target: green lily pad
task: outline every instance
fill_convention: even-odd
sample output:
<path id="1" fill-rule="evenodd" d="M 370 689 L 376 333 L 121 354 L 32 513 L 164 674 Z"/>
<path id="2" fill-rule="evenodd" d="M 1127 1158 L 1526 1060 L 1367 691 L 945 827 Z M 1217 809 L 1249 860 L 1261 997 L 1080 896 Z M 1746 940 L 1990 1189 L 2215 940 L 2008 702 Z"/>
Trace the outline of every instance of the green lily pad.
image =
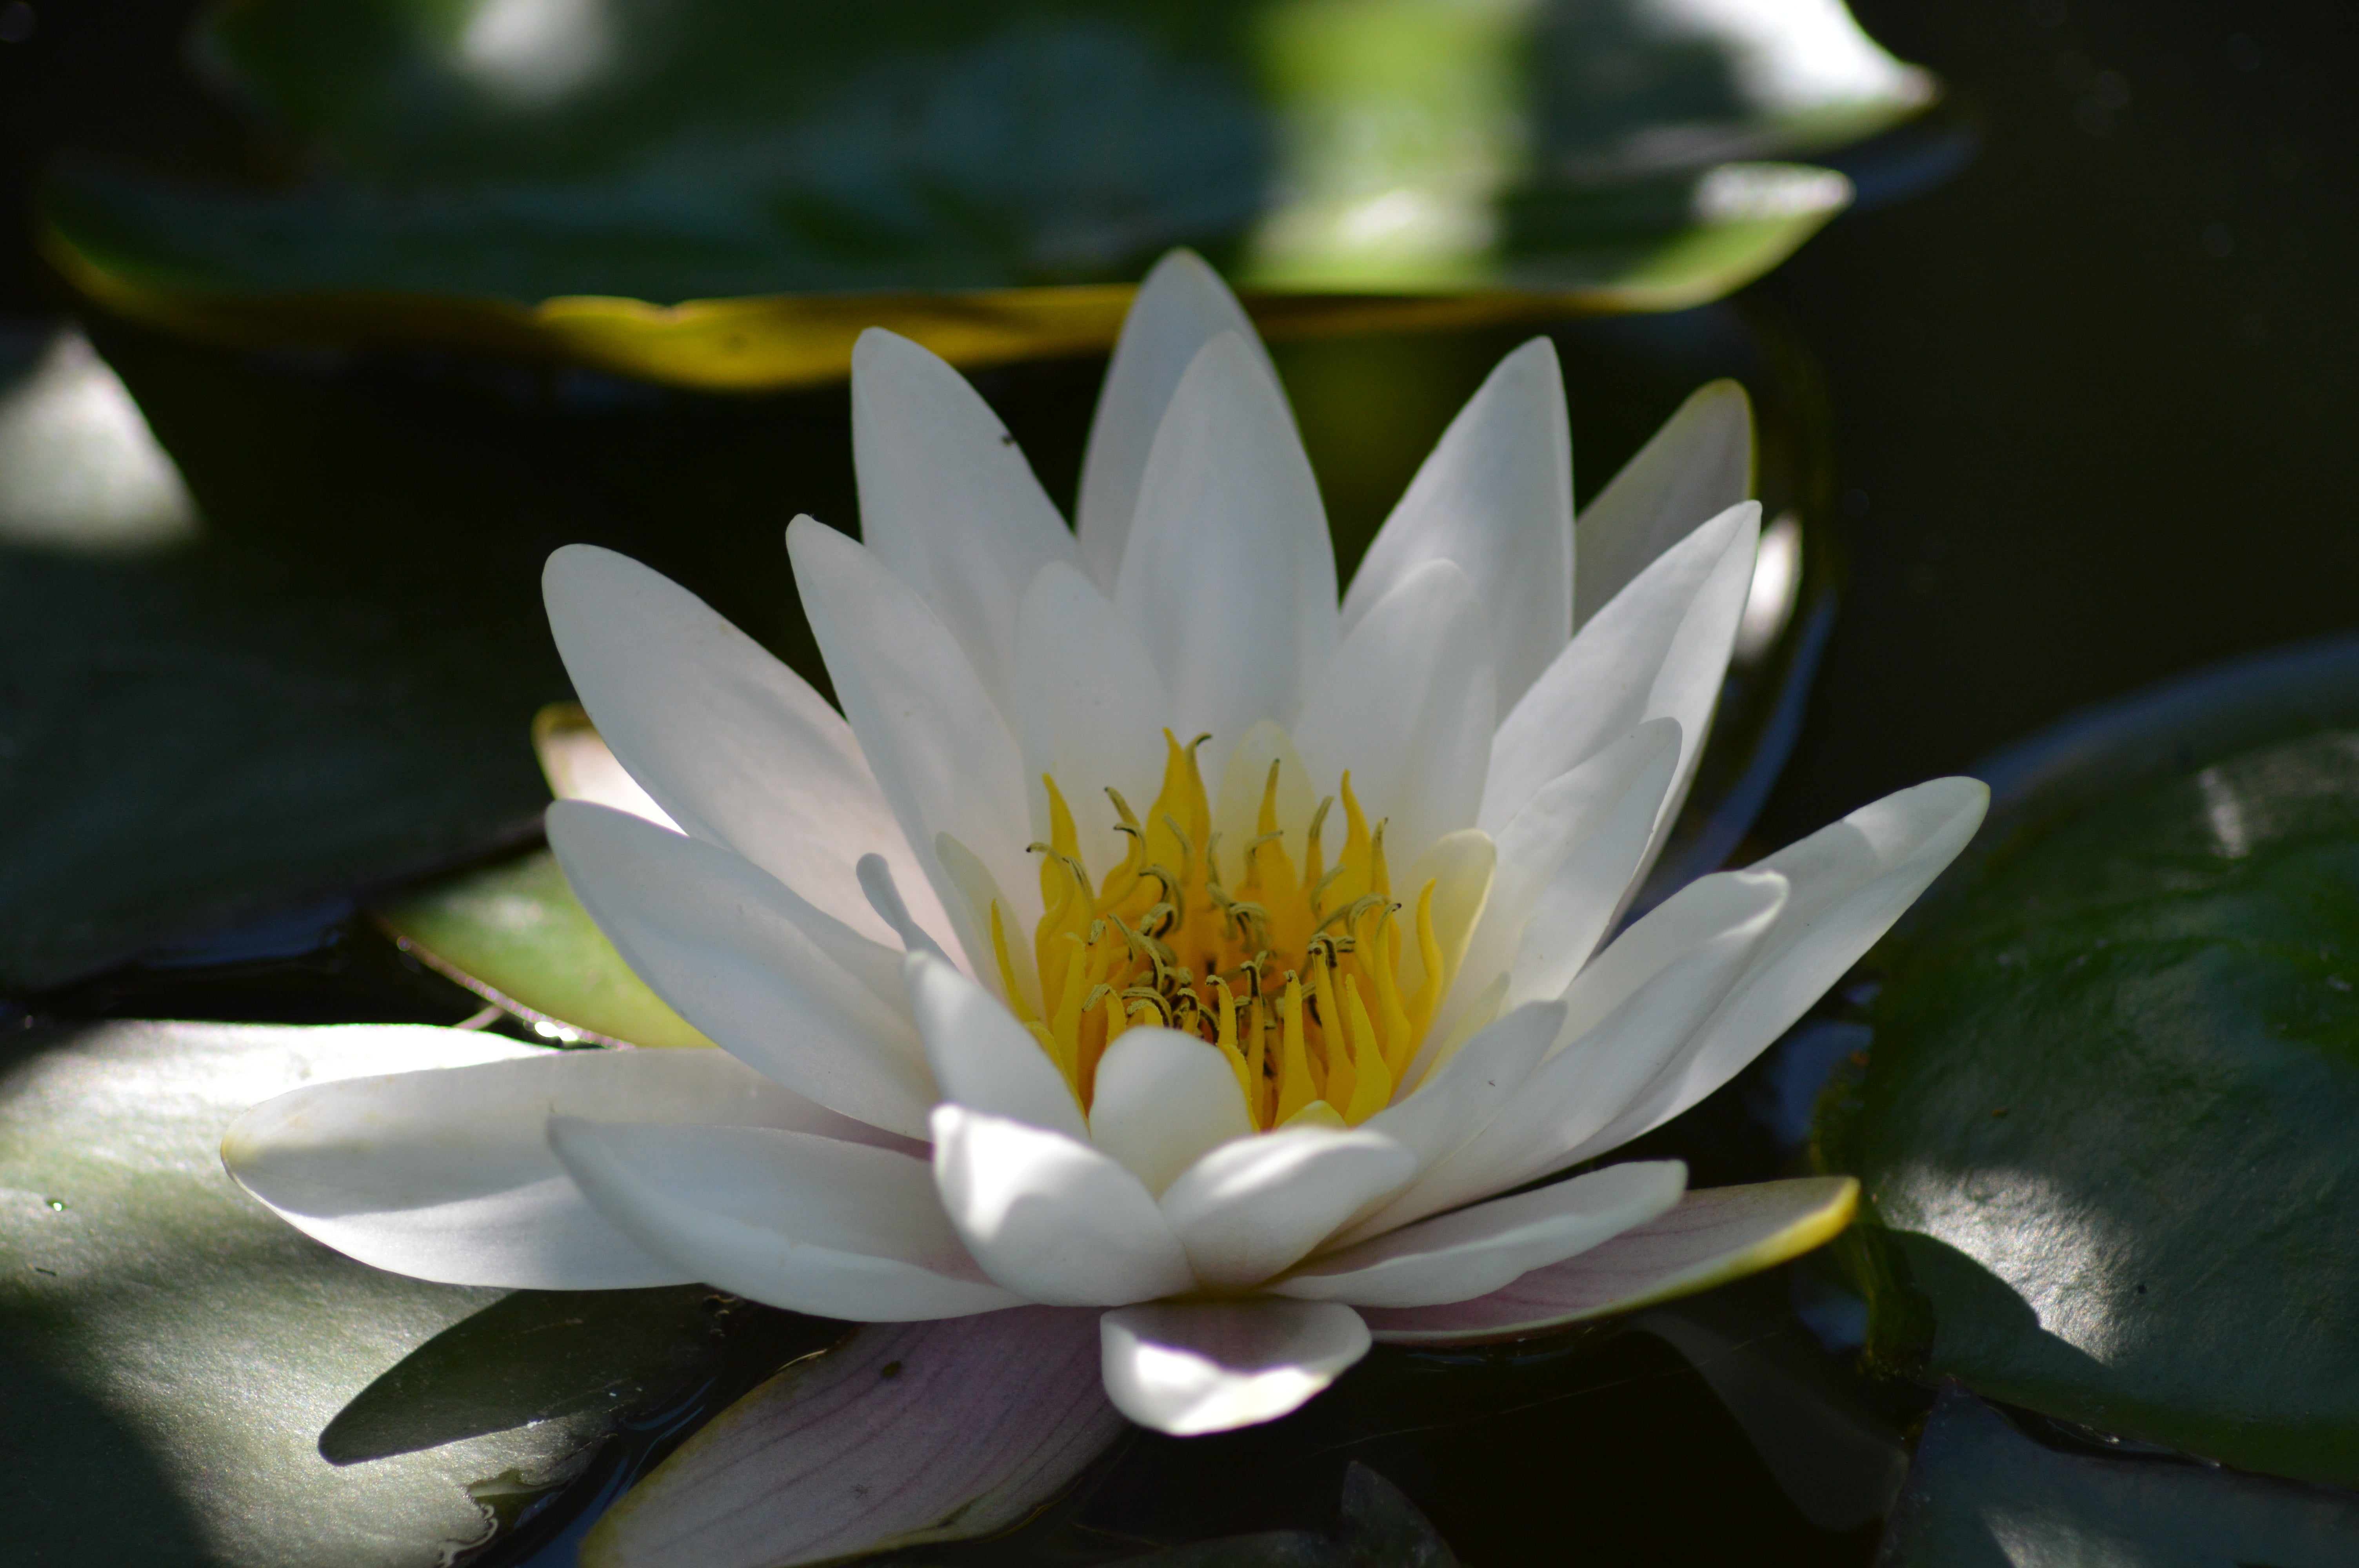
<path id="1" fill-rule="evenodd" d="M 2123 1457 L 2049 1447 L 2023 1433 L 1990 1407 L 1952 1385 L 1936 1403 L 1875 1562 L 1883 1568 L 2044 1568 L 2047 1564 L 2103 1563 L 2108 1568 L 2230 1568 L 2263 1563 L 2280 1568 L 2321 1568 L 2347 1563 L 2359 1530 L 2359 1497 L 2156 1457 Z"/>
<path id="2" fill-rule="evenodd" d="M 313 1029 L 118 1022 L 16 1033 L 0 1057 L 0 1358 L 9 1396 L 0 1403 L 0 1501 L 11 1521 L 12 1560 L 54 1564 L 238 1564 L 242 1568 L 425 1568 L 492 1534 L 502 1496 L 558 1486 L 651 1396 L 677 1398 L 681 1384 L 712 1379 L 733 1342 L 701 1288 L 553 1297 L 431 1284 L 367 1269 L 303 1238 L 234 1186 L 215 1152 L 223 1128 L 253 1101 L 320 1078 L 451 1065 L 532 1049 L 485 1036 L 406 1027 Z M 803 1321 L 768 1313 L 757 1338 Z"/>
<path id="3" fill-rule="evenodd" d="M 542 849 L 472 872 L 381 905 L 375 912 L 406 948 L 481 994 L 537 1024 L 550 1037 L 654 1046 L 700 1046 L 712 1044 L 639 979 L 576 900 L 552 854 Z"/>
<path id="4" fill-rule="evenodd" d="M 2346 1485 L 2359 1481 L 2359 1328 L 2344 1307 L 2359 1295 L 2359 1149 L 2348 1133 L 2359 1113 L 2359 734 L 2348 699 L 2353 650 L 2340 646 L 2165 694 L 2023 752 L 1992 771 L 2023 783 L 1986 844 L 1886 953 L 1868 1068 L 1822 1103 L 1817 1159 L 1864 1181 L 1862 1220 L 1848 1241 L 1870 1301 L 1869 1357 L 1887 1368 L 1959 1379 L 1978 1392 L 2116 1434 L 2273 1474 Z"/>
<path id="5" fill-rule="evenodd" d="M 1015 1 L 898 7 L 889 19 L 824 5 L 511 0 L 266 0 L 218 8 L 197 36 L 206 71 L 311 171 L 282 188 L 218 188 L 88 161 L 60 167 L 46 197 L 52 258 L 92 297 L 145 320 L 230 341 L 430 345 L 571 362 L 692 385 L 775 386 L 840 376 L 862 326 L 892 325 L 964 364 L 1103 347 L 1118 326 L 1126 282 L 1174 243 L 1205 248 L 1261 300 L 1271 330 L 1353 330 L 1375 319 L 1465 323 L 1565 308 L 1663 309 L 1714 298 L 1773 266 L 1850 200 L 1841 175 L 1758 160 L 1830 149 L 1898 122 L 1931 101 L 1933 82 L 1841 23 L 1800 39 L 1780 29 L 1775 6 L 1680 16 L 1640 3 L 1501 8 L 1431 0 Z"/>

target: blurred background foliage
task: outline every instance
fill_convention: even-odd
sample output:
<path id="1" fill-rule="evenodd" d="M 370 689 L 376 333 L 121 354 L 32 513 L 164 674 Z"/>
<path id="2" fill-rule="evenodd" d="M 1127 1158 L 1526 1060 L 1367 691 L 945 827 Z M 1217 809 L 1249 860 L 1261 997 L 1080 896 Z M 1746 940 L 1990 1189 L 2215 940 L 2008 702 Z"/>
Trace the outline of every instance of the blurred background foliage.
<path id="1" fill-rule="evenodd" d="M 116 308 L 234 341 L 443 341 L 705 384 L 775 385 L 841 373 L 857 327 L 882 319 L 965 363 L 1110 342 L 1125 286 L 1171 245 L 1195 245 L 1244 287 L 1297 296 L 1417 297 L 1425 319 L 1697 304 L 1757 276 L 1848 201 L 1848 182 L 1829 169 L 1757 160 L 1822 153 L 1893 125 L 1932 102 L 1934 81 L 1874 45 L 1835 0 L 1239 0 L 734 5 L 725 0 L 243 0 L 205 16 L 191 38 L 194 67 L 254 138 L 245 181 L 198 181 L 100 157 L 61 163 L 48 193 L 50 255 Z M 1271 316 L 1298 330 L 1366 321 L 1375 305 L 1296 297 Z M 760 298 L 671 316 L 616 303 Z M 946 307 L 917 292 L 1054 290 Z M 860 305 L 774 297 L 853 293 Z"/>

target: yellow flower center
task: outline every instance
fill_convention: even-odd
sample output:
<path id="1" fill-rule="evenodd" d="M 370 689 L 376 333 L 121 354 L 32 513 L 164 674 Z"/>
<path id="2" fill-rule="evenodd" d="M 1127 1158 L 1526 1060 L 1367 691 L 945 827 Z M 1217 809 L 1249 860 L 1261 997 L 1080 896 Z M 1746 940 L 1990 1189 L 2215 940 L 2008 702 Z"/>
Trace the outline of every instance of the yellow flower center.
<path id="1" fill-rule="evenodd" d="M 1433 879 L 1419 889 L 1411 915 L 1393 898 L 1381 820 L 1370 830 L 1345 773 L 1339 785 L 1345 840 L 1331 867 L 1323 860 L 1321 832 L 1337 800 L 1322 799 L 1309 824 L 1302 868 L 1287 853 L 1277 817 L 1279 763 L 1271 764 L 1251 843 L 1222 846 L 1194 756 L 1204 737 L 1183 748 L 1169 731 L 1162 789 L 1142 822 L 1116 790 L 1106 790 L 1126 843 L 1124 862 L 1094 883 L 1082 861 L 1071 813 L 1053 777 L 1046 777 L 1053 841 L 1030 847 L 1040 855 L 1044 914 L 1034 933 L 1040 1011 L 1025 1000 L 1000 906 L 991 907 L 992 934 L 1006 995 L 1085 1106 L 1092 1104 L 1096 1066 L 1107 1047 L 1128 1028 L 1156 1024 L 1192 1033 L 1223 1050 L 1237 1076 L 1255 1127 L 1265 1130 L 1298 1118 L 1359 1124 L 1386 1106 L 1412 1062 L 1451 976 L 1435 931 Z"/>

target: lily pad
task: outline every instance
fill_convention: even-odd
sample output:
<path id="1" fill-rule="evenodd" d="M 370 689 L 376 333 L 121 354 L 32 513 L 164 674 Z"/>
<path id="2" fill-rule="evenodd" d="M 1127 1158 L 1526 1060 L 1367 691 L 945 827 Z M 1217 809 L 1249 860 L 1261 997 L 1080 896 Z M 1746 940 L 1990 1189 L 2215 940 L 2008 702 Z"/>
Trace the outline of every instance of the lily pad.
<path id="1" fill-rule="evenodd" d="M 1832 0 L 1802 28 L 1771 4 L 1697 9 L 1648 0 L 1497 8 L 1430 0 L 927 5 L 880 16 L 820 5 L 639 4 L 623 0 L 342 0 L 332 5 L 270 0 L 220 7 L 199 29 L 197 58 L 307 175 L 280 188 L 201 186 L 114 165 L 71 161 L 56 171 L 46 202 L 51 258 L 93 298 L 144 320 L 229 341 L 432 346 L 578 363 L 679 384 L 750 389 L 841 376 L 858 330 L 885 323 L 968 365 L 1110 344 L 1133 278 L 1164 248 L 1188 243 L 1219 256 L 1275 333 L 1511 319 L 1566 309 L 1673 309 L 1720 296 L 1773 266 L 1849 200 L 1849 183 L 1831 170 L 1762 161 L 1851 143 L 1921 110 L 1934 85 L 1875 46 Z"/>
<path id="2" fill-rule="evenodd" d="M 20 427 L 74 420 L 77 438 L 26 442 L 9 484 L 39 526 L 0 527 L 0 668 L 6 669 L 7 745 L 0 749 L 0 989 L 20 993 L 58 985 L 162 941 L 529 836 L 542 795 L 525 736 L 532 711 L 567 687 L 536 611 L 532 562 L 510 548 L 472 550 L 474 571 L 454 575 L 430 549 L 379 549 L 363 529 L 290 542 L 257 530 L 249 474 L 220 471 L 225 443 L 207 441 L 205 425 L 248 420 L 328 465 L 355 460 L 353 431 L 305 414 L 299 387 L 257 396 L 251 380 L 160 387 L 183 421 L 176 456 L 214 465 L 184 483 L 114 372 L 71 330 L 0 339 L 0 390 Z M 271 482 L 284 485 L 303 459 L 279 458 Z"/>
<path id="3" fill-rule="evenodd" d="M 639 980 L 574 896 L 553 856 L 544 849 L 484 868 L 382 905 L 375 912 L 408 950 L 497 1004 L 538 1025 L 549 1038 L 652 1046 L 701 1046 L 712 1044 Z"/>
<path id="4" fill-rule="evenodd" d="M 2348 1485 L 2359 1481 L 2359 1327 L 2342 1305 L 2359 1296 L 2359 1152 L 2348 1134 L 2359 1109 L 2359 721 L 2347 645 L 2298 652 L 2085 719 L 1992 770 L 2020 781 L 1994 837 L 1886 952 L 1866 1072 L 1822 1102 L 1817 1160 L 1864 1180 L 1863 1219 L 1849 1240 L 1868 1295 L 1870 1359 L 2113 1433 L 2277 1475 Z"/>
<path id="5" fill-rule="evenodd" d="M 2046 1568 L 2047 1564 L 2102 1563 L 2109 1568 L 2229 1568 L 2261 1563 L 2282 1568 L 2321 1568 L 2347 1563 L 2359 1530 L 2359 1498 L 2160 1457 L 2125 1457 L 2049 1446 L 2018 1431 L 1998 1412 L 1953 1384 L 1937 1400 L 1876 1560 L 1881 1568 Z"/>
<path id="6" fill-rule="evenodd" d="M 0 1494 L 18 1560 L 47 1563 L 239 1564 L 241 1568 L 426 1568 L 492 1536 L 506 1497 L 532 1496 L 577 1474 L 620 1423 L 716 1372 L 747 1336 L 718 1320 L 703 1289 L 546 1297 L 431 1284 L 367 1269 L 307 1240 L 234 1187 L 215 1152 L 223 1127 L 254 1100 L 321 1078 L 460 1064 L 538 1049 L 485 1035 L 408 1027 L 299 1029 L 122 1022 L 16 1033 L 0 1058 L 0 1356 L 9 1393 L 0 1404 Z M 763 1312 L 751 1337 L 781 1360 L 806 1320 Z"/>

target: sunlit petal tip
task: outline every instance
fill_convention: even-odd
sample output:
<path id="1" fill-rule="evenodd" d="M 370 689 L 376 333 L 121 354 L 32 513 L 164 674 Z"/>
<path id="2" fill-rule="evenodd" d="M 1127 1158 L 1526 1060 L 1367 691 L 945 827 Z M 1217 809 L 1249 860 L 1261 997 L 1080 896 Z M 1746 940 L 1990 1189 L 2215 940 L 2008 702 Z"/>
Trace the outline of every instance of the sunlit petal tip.
<path id="1" fill-rule="evenodd" d="M 1199 1435 L 1270 1422 L 1297 1410 L 1366 1354 L 1372 1342 L 1359 1314 L 1340 1303 L 1264 1299 L 1220 1303 L 1158 1303 L 1108 1312 L 1101 1321 L 1104 1385 L 1116 1408 L 1139 1424 L 1173 1436 Z"/>
<path id="2" fill-rule="evenodd" d="M 1751 402 L 1742 384 L 1723 378 L 1699 388 L 1581 514 L 1575 528 L 1575 626 L 1583 626 L 1660 556 L 1697 526 L 1754 493 L 1754 442 Z"/>

